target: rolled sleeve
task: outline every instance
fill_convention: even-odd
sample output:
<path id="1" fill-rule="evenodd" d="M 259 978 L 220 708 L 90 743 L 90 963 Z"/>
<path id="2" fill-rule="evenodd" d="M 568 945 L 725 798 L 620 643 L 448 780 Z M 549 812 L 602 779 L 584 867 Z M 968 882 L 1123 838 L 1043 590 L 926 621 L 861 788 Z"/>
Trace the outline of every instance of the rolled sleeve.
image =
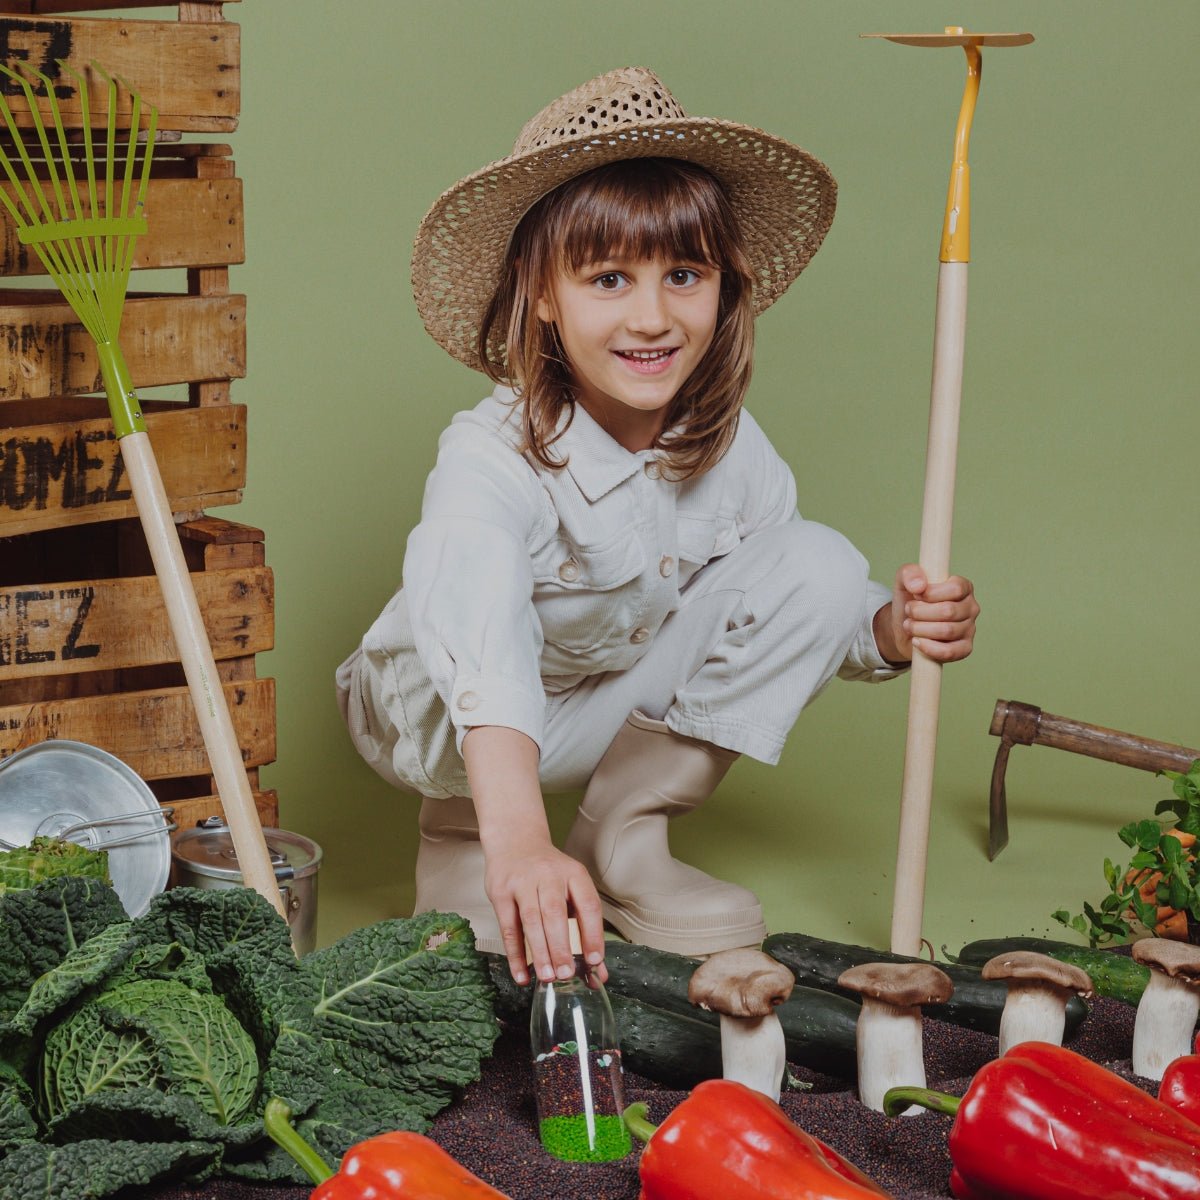
<path id="1" fill-rule="evenodd" d="M 460 754 L 467 729 L 484 724 L 518 729 L 541 747 L 544 730 L 545 695 L 539 671 L 543 634 L 533 602 L 533 571 L 527 542 L 538 524 L 540 508 L 537 486 L 520 456 L 497 443 L 481 443 L 482 431 L 451 428 L 444 436 L 438 463 L 427 484 L 422 519 L 408 539 L 404 565 L 404 584 L 416 652 L 449 713 Z"/>
<path id="2" fill-rule="evenodd" d="M 838 672 L 839 678 L 855 681 L 877 682 L 893 678 L 907 670 L 907 666 L 896 667 L 885 659 L 879 651 L 873 631 L 874 614 L 882 607 L 892 601 L 892 591 L 887 586 L 873 580 L 868 580 L 865 611 L 860 627 Z"/>

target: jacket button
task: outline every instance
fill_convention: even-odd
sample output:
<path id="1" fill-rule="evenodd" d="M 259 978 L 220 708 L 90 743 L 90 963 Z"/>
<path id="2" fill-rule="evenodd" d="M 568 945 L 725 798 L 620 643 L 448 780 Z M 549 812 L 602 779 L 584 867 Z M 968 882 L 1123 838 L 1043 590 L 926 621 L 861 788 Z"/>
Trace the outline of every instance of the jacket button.
<path id="1" fill-rule="evenodd" d="M 629 639 L 631 643 L 638 644 L 645 642 L 649 636 L 649 630 L 644 627 L 639 627 L 633 631 Z"/>
<path id="2" fill-rule="evenodd" d="M 573 558 L 569 558 L 562 563 L 558 569 L 558 577 L 565 582 L 572 582 L 578 579 L 580 574 L 580 568 L 578 563 Z"/>
<path id="3" fill-rule="evenodd" d="M 645 462 L 644 467 L 644 472 L 647 477 L 653 480 L 660 478 L 661 474 L 661 469 L 657 459 L 650 459 Z"/>
<path id="4" fill-rule="evenodd" d="M 670 576 L 673 572 L 674 568 L 674 560 L 672 556 L 664 555 L 660 561 L 659 567 L 660 575 L 665 578 Z"/>
<path id="5" fill-rule="evenodd" d="M 456 702 L 456 707 L 461 711 L 468 712 L 473 710 L 478 706 L 479 698 L 477 694 L 470 691 L 466 691 L 459 696 Z"/>

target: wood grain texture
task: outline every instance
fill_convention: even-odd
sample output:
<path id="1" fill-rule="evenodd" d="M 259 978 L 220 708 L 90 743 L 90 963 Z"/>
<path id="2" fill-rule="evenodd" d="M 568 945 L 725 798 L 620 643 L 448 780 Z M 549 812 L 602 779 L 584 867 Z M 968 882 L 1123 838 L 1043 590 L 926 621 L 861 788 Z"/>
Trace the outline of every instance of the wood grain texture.
<path id="1" fill-rule="evenodd" d="M 127 578 L 90 580 L 0 588 L 0 682 L 14 678 L 138 667 L 178 661 L 178 653 L 167 621 L 157 580 L 150 575 Z M 273 644 L 274 610 L 273 575 L 268 567 L 195 573 L 191 576 L 213 652 L 216 659 L 233 659 L 269 650 Z"/>
<path id="2" fill-rule="evenodd" d="M 154 176 L 148 184 L 144 211 L 148 230 L 135 241 L 133 270 L 148 268 L 206 268 L 241 263 L 245 258 L 242 181 L 234 177 L 175 178 L 160 176 L 169 165 L 157 159 Z M 0 210 L 0 277 L 45 276 L 46 271 L 37 255 L 19 242 L 16 227 L 6 209 Z M 202 157 L 175 164 L 194 174 L 209 158 Z M 6 181 L 2 189 L 16 200 L 16 189 Z M 90 216 L 90 205 L 81 196 L 81 212 Z M 118 209 L 121 189 L 117 187 L 114 208 Z"/>
<path id="3" fill-rule="evenodd" d="M 137 388 L 203 380 L 242 378 L 246 373 L 245 296 L 193 295 L 132 297 L 126 300 L 119 341 Z M 94 340 L 55 290 L 0 291 L 0 400 L 38 398 L 103 391 L 103 384 Z"/>
<path id="4" fill-rule="evenodd" d="M 77 82 L 58 68 L 56 60 L 63 59 L 89 81 L 89 102 L 93 113 L 108 111 L 107 89 L 89 64 L 99 62 L 110 75 L 123 77 L 159 110 L 158 127 L 163 130 L 196 131 L 227 131 L 235 129 L 240 108 L 240 27 L 230 22 L 194 22 L 14 15 L 0 17 L 0 60 L 24 60 L 54 81 L 64 125 L 79 126 L 82 110 Z M 19 126 L 32 126 L 25 94 L 17 85 L 6 85 L 5 94 Z M 130 94 L 121 88 L 118 98 L 118 113 L 126 118 L 130 110 Z M 47 122 L 52 119 L 47 102 L 41 98 L 38 106 Z"/>
<path id="5" fill-rule="evenodd" d="M 1145 770 L 1187 770 L 1200 755 L 1200 750 L 1144 737 L 1045 712 L 1039 708 L 1021 702 L 997 700 L 989 732 L 1010 744 L 1037 745 L 1063 750 Z"/>
<path id="6" fill-rule="evenodd" d="M 66 525 L 109 520 L 137 514 L 117 440 L 107 417 L 0 428 L 0 538 Z M 236 502 L 246 481 L 245 406 L 231 405 L 199 409 L 179 407 L 172 411 L 148 412 L 146 422 L 174 513 L 185 513 Z M 0 405 L 0 422 L 9 415 L 8 406 Z"/>
<path id="7" fill-rule="evenodd" d="M 211 816 L 225 817 L 219 797 L 212 794 L 181 799 L 173 799 L 168 802 L 173 811 L 172 818 L 181 830 L 194 828 Z M 253 794 L 261 825 L 265 828 L 278 828 L 278 794 L 275 790 L 256 791 Z"/>
<path id="8" fill-rule="evenodd" d="M 65 738 L 94 744 L 122 759 L 146 780 L 208 774 L 209 762 L 187 687 L 175 687 L 136 692 L 47 701 L 0 707 L 0 759 L 49 738 Z M 230 684 L 223 688 L 245 765 L 258 766 L 275 760 L 275 686 L 273 678 Z"/>

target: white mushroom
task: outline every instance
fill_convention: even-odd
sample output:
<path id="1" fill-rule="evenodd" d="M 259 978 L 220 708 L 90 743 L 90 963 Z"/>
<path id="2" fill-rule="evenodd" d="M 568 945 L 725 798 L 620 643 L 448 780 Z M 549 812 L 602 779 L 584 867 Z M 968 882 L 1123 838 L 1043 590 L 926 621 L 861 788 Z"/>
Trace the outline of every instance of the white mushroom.
<path id="1" fill-rule="evenodd" d="M 720 1016 L 723 1078 L 737 1081 L 778 1101 L 786 1064 L 785 1035 L 774 1009 L 788 998 L 796 981 L 788 967 L 755 948 L 739 948 L 713 954 L 696 969 L 689 983 L 688 1001 Z"/>
<path id="2" fill-rule="evenodd" d="M 1160 1080 L 1170 1062 L 1191 1052 L 1192 1035 L 1200 1010 L 1200 947 L 1169 939 L 1147 938 L 1134 943 L 1132 949 L 1133 960 L 1151 967 L 1151 976 L 1137 1008 L 1132 1047 L 1132 1068 L 1135 1073 L 1149 1079 Z"/>
<path id="3" fill-rule="evenodd" d="M 883 1112 L 883 1098 L 890 1088 L 900 1086 L 926 1087 L 923 1053 L 921 1004 L 945 1003 L 954 992 L 951 978 L 931 964 L 918 962 L 864 964 L 848 969 L 839 976 L 838 986 L 862 995 L 862 1005 L 856 1028 L 859 1098 L 866 1107 Z M 899 1115 L 917 1115 L 925 1110 L 913 1104 Z"/>
<path id="4" fill-rule="evenodd" d="M 999 955 L 988 961 L 982 968 L 982 979 L 1006 981 L 1007 994 L 999 1029 L 999 1054 L 1003 1055 L 1012 1046 L 1024 1041 L 1039 1041 L 1061 1046 L 1065 1027 L 1067 1001 L 1075 994 L 1088 998 L 1092 995 L 1092 981 L 1083 969 L 1036 952 L 1018 951 Z"/>

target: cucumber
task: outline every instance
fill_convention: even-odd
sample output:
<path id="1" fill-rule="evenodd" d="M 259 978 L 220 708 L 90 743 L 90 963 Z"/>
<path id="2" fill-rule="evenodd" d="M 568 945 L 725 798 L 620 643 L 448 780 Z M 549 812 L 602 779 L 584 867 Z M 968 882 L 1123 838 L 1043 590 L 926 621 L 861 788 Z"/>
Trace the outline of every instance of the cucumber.
<path id="1" fill-rule="evenodd" d="M 1020 950 L 1042 953 L 1084 969 L 1091 978 L 1096 995 L 1111 998 L 1136 1006 L 1149 979 L 1150 969 L 1124 955 L 1053 940 L 1030 937 L 1011 937 L 974 941 L 963 947 L 956 959 L 961 963 L 981 966 L 995 955 Z"/>
<path id="2" fill-rule="evenodd" d="M 762 949 L 790 968 L 800 985 L 822 989 L 845 997 L 852 994 L 837 987 L 837 980 L 843 971 L 857 965 L 878 962 L 916 962 L 925 960 L 896 955 L 870 948 L 827 941 L 796 933 L 781 933 L 768 936 Z M 1008 989 L 1003 981 L 983 981 L 978 966 L 934 962 L 954 983 L 954 994 L 947 1003 L 924 1007 L 925 1016 L 995 1035 L 997 1035 Z M 1090 1010 L 1080 998 L 1074 997 L 1067 1004 L 1065 1036 L 1073 1034 Z"/>
<path id="3" fill-rule="evenodd" d="M 610 975 L 606 987 L 618 1026 L 625 1064 L 629 1069 L 669 1086 L 689 1088 L 704 1079 L 721 1077 L 720 1028 L 718 1015 L 693 1006 L 687 999 L 687 986 L 698 960 L 627 943 L 609 942 L 606 946 L 606 964 Z M 796 987 L 788 1000 L 776 1010 L 785 1033 L 788 1061 L 827 1074 L 853 1080 L 856 1073 L 855 1034 L 859 1005 L 819 989 Z M 497 995 L 497 1014 L 515 1023 L 528 1022 L 532 990 L 514 984 L 503 956 L 485 954 Z"/>

